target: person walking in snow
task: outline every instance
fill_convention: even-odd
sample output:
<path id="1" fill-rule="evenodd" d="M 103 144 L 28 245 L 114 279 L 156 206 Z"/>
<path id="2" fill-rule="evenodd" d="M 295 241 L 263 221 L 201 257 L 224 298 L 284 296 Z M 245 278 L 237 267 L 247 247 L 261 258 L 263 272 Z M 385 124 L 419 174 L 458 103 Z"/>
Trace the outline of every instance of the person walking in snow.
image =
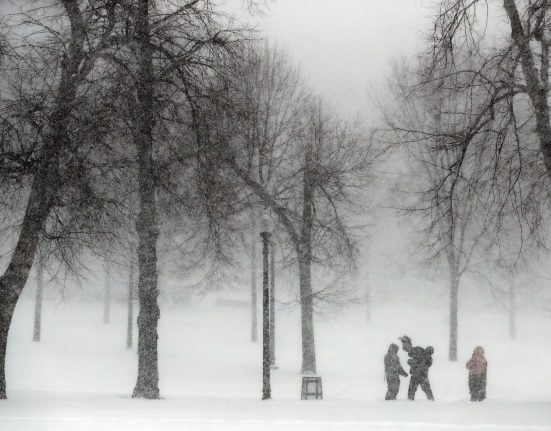
<path id="1" fill-rule="evenodd" d="M 407 352 L 410 357 L 407 364 L 410 365 L 410 381 L 408 389 L 408 400 L 414 400 L 417 389 L 420 385 L 428 400 L 434 400 L 434 398 L 428 376 L 429 369 L 433 362 L 432 357 L 434 350 L 433 346 L 429 346 L 425 349 L 419 346 L 413 347 L 411 340 L 407 335 L 399 338 L 402 343 L 403 350 Z"/>
<path id="2" fill-rule="evenodd" d="M 385 396 L 385 400 L 396 400 L 400 385 L 400 375 L 405 377 L 409 376 L 402 367 L 398 356 L 399 346 L 393 343 L 389 347 L 387 353 L 384 358 L 385 375 L 387 384 L 387 392 Z"/>
<path id="3" fill-rule="evenodd" d="M 484 350 L 481 346 L 477 346 L 474 350 L 471 359 L 466 363 L 466 367 L 469 371 L 468 384 L 471 397 L 471 401 L 483 401 L 486 397 L 487 367 L 487 362 L 484 356 Z"/>

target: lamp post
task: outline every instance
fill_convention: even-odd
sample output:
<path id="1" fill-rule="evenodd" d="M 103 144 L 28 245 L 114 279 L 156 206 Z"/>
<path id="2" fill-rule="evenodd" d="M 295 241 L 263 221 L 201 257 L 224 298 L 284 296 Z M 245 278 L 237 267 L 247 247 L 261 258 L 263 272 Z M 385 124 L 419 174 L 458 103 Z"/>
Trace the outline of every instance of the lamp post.
<path id="1" fill-rule="evenodd" d="M 272 224 L 270 219 L 267 215 L 263 215 L 261 221 L 261 227 L 260 234 L 262 238 L 263 246 L 263 332 L 262 355 L 262 371 L 263 379 L 262 400 L 271 399 L 270 374 L 270 314 L 269 269 L 269 246 L 272 229 Z"/>

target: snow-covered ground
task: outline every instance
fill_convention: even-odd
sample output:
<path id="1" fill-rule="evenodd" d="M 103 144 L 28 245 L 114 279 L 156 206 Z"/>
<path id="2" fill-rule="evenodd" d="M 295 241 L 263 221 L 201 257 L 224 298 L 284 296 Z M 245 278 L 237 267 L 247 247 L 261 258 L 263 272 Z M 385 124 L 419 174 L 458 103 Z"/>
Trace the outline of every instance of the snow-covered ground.
<path id="1" fill-rule="evenodd" d="M 447 312 L 445 308 L 420 309 L 415 307 L 383 305 L 373 311 L 372 322 L 366 324 L 362 308 L 348 310 L 345 316 L 316 317 L 316 334 L 318 371 L 323 380 L 324 401 L 300 401 L 300 338 L 298 312 L 280 311 L 277 316 L 277 369 L 272 371 L 272 401 L 261 401 L 261 343 L 250 343 L 250 311 L 245 308 L 213 305 L 163 306 L 160 324 L 160 386 L 163 398 L 159 401 L 134 400 L 129 397 L 135 381 L 137 360 L 136 351 L 126 349 L 125 304 L 113 304 L 110 325 L 102 324 L 102 304 L 47 301 L 44 306 L 42 342 L 32 343 L 33 302 L 25 300 L 19 304 L 10 335 L 7 369 L 9 400 L 0 402 L 0 430 L 121 430 L 401 430 L 551 430 L 551 342 L 548 335 L 551 324 L 549 317 L 527 312 L 519 314 L 518 340 L 508 340 L 506 316 L 502 313 L 461 313 L 459 362 L 447 362 Z M 407 381 L 403 380 L 398 402 L 385 402 L 382 360 L 389 343 L 407 333 L 416 344 L 435 346 L 434 364 L 430 376 L 436 402 L 429 402 L 419 390 L 415 403 L 405 400 Z M 475 346 L 485 346 L 489 364 L 488 401 L 472 404 L 468 399 L 466 362 Z M 401 351 L 402 365 L 406 362 L 405 352 Z"/>

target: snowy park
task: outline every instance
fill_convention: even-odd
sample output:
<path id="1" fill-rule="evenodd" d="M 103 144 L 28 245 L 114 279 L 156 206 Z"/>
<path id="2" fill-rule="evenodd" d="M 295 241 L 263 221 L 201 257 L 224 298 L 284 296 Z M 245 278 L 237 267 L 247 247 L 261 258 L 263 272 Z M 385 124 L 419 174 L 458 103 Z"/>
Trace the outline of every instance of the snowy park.
<path id="1" fill-rule="evenodd" d="M 551 375 L 548 371 L 549 351 L 545 341 L 548 333 L 549 316 L 529 313 L 519 315 L 519 339 L 508 340 L 506 314 L 498 311 L 483 314 L 474 311 L 463 315 L 460 360 L 456 363 L 447 362 L 446 309 L 425 309 L 420 315 L 418 308 L 389 304 L 374 308 L 371 321 L 366 323 L 364 307 L 352 309 L 345 316 L 316 319 L 318 370 L 323 382 L 323 400 L 300 401 L 300 319 L 296 311 L 278 310 L 276 342 L 277 369 L 272 370 L 272 401 L 261 401 L 261 343 L 250 342 L 250 310 L 210 298 L 197 305 L 173 305 L 163 308 L 159 329 L 160 386 L 162 399 L 155 402 L 130 399 L 136 371 L 136 348 L 126 349 L 126 308 L 124 304 L 112 304 L 110 324 L 102 323 L 102 302 L 81 304 L 76 298 L 63 304 L 55 299 L 44 303 L 42 339 L 40 343 L 32 343 L 33 302 L 27 299 L 18 306 L 10 340 L 7 375 L 12 384 L 11 396 L 0 408 L 0 428 L 8 430 L 275 430 L 527 430 L 542 431 L 551 429 Z M 403 379 L 397 402 L 385 402 L 383 358 L 389 344 L 406 331 L 418 343 L 436 347 L 430 377 L 436 401 L 430 403 L 419 388 L 414 402 L 406 399 L 407 379 Z M 489 365 L 488 398 L 484 403 L 470 403 L 465 364 L 474 345 L 485 345 Z M 402 351 L 400 355 L 404 366 L 407 355 Z"/>
<path id="2" fill-rule="evenodd" d="M 551 431 L 551 0 L 0 0 L 0 431 L 278 430 L 461 431 Z"/>

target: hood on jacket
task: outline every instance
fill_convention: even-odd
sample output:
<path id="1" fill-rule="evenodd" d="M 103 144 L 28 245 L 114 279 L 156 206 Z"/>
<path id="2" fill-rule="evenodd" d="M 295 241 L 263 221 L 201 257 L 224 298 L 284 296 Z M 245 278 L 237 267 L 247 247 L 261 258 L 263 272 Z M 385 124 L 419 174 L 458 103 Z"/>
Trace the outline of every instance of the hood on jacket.
<path id="1" fill-rule="evenodd" d="M 391 343 L 388 349 L 388 353 L 397 354 L 399 350 L 399 346 L 397 344 Z"/>
<path id="2" fill-rule="evenodd" d="M 483 347 L 479 346 L 478 346 L 474 349 L 473 354 L 473 356 L 482 356 L 484 355 L 484 351 Z"/>

